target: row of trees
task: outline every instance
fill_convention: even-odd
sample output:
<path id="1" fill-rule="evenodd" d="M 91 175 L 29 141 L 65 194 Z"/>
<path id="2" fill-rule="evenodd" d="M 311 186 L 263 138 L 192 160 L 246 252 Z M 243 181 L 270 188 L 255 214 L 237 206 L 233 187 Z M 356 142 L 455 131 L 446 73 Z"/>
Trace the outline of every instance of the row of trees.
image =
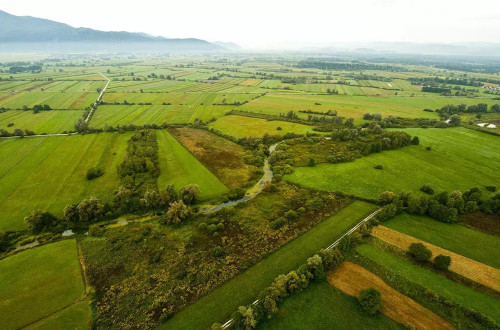
<path id="1" fill-rule="evenodd" d="M 479 211 L 488 214 L 495 214 L 500 215 L 500 194 L 498 193 L 490 198 L 483 196 L 481 189 L 475 187 L 463 193 L 457 190 L 450 193 L 446 192 L 442 192 L 433 196 L 416 196 L 407 192 L 396 194 L 392 192 L 385 192 L 380 195 L 379 199 L 379 203 L 384 205 L 381 212 L 377 216 L 377 220 L 384 221 L 396 215 L 404 207 L 407 212 L 411 214 L 422 215 L 427 215 L 439 221 L 450 223 L 454 223 L 458 221 L 458 216 L 461 214 L 471 213 Z"/>
<path id="2" fill-rule="evenodd" d="M 446 105 L 435 111 L 442 116 L 446 117 L 454 114 L 473 113 L 485 113 L 489 112 L 496 113 L 500 113 L 500 104 L 493 104 L 488 109 L 488 105 L 484 103 L 478 103 L 480 104 L 467 106 L 464 104 L 455 105 L 451 104 Z"/>

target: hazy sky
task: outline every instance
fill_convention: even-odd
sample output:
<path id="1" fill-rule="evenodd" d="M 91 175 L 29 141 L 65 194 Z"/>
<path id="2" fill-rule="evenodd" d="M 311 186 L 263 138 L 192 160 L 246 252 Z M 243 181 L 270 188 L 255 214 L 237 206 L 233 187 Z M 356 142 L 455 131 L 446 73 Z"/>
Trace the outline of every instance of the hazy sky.
<path id="1" fill-rule="evenodd" d="M 466 42 L 471 41 L 500 42 L 500 0 L 465 1 L 461 0 L 303 0 L 252 0 L 248 1 L 228 0 L 166 0 L 162 1 L 144 0 L 137 1 L 95 0 L 74 1 L 70 0 L 11 0 L 1 2 L 0 9 L 16 15 L 29 15 L 63 22 L 76 27 L 88 27 L 101 30 L 122 30 L 146 33 L 168 37 L 193 37 L 213 41 L 233 41 L 247 48 L 276 48 L 293 46 L 308 46 L 330 44 L 337 42 L 395 41 L 428 42 Z"/>

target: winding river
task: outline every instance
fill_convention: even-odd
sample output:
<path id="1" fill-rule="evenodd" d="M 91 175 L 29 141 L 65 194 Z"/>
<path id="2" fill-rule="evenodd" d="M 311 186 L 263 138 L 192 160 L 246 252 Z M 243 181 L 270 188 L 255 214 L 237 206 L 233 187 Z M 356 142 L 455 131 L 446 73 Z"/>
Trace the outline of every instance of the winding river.
<path id="1" fill-rule="evenodd" d="M 240 203 L 251 199 L 258 195 L 263 189 L 266 182 L 270 182 L 273 177 L 273 173 L 270 166 L 269 161 L 269 157 L 275 150 L 279 143 L 274 144 L 269 147 L 269 156 L 265 160 L 263 168 L 264 173 L 262 177 L 254 186 L 247 190 L 246 194 L 242 198 L 235 200 L 219 204 L 215 206 L 205 206 L 199 209 L 202 213 L 211 213 L 216 212 L 224 208 L 235 205 Z"/>

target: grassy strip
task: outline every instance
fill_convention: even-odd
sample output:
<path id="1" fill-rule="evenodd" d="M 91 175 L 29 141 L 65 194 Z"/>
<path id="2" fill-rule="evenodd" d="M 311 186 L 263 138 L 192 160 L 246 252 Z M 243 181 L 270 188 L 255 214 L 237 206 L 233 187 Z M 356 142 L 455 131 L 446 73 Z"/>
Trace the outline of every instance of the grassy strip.
<path id="1" fill-rule="evenodd" d="M 356 250 L 359 255 L 355 259 L 356 262 L 376 274 L 393 287 L 404 294 L 409 296 L 429 309 L 453 323 L 457 325 L 465 321 L 464 311 L 455 307 L 458 305 L 466 309 L 472 309 L 483 313 L 494 319 L 496 322 L 500 322 L 500 301 L 492 297 L 460 284 L 447 279 L 433 272 L 411 263 L 389 253 L 370 245 L 365 244 L 357 247 Z M 445 301 L 440 301 L 439 296 L 443 297 Z"/>
<path id="2" fill-rule="evenodd" d="M 261 321 L 256 329 L 310 329 L 312 326 L 317 329 L 401 329 L 398 324 L 380 313 L 373 316 L 367 314 L 360 306 L 356 298 L 347 295 L 341 292 L 324 280 L 320 282 L 311 283 L 308 288 L 287 298 L 280 307 L 278 312 L 273 318 Z"/>
<path id="3" fill-rule="evenodd" d="M 187 150 L 166 130 L 157 131 L 159 151 L 159 157 L 160 175 L 157 182 L 160 189 L 164 188 L 169 184 L 173 184 L 177 190 L 188 184 L 198 184 L 200 188 L 200 198 L 205 199 L 226 193 L 228 190 L 217 178 Z"/>
<path id="4" fill-rule="evenodd" d="M 373 205 L 364 202 L 356 201 L 336 214 L 327 219 L 296 239 L 276 251 L 241 274 L 237 276 L 184 310 L 176 315 L 162 326 L 175 329 L 196 329 L 208 327 L 215 322 L 222 322 L 229 318 L 231 313 L 240 306 L 248 304 L 258 295 L 260 291 L 269 285 L 278 275 L 286 273 L 297 267 L 318 250 L 327 246 L 337 238 L 375 209 Z"/>
<path id="5" fill-rule="evenodd" d="M 500 260 L 498 257 L 498 248 L 500 245 L 500 237 L 486 234 L 482 232 L 457 224 L 449 224 L 437 221 L 427 217 L 410 215 L 406 213 L 402 213 L 397 216 L 385 222 L 384 225 L 390 228 L 446 249 L 491 266 L 500 269 Z"/>

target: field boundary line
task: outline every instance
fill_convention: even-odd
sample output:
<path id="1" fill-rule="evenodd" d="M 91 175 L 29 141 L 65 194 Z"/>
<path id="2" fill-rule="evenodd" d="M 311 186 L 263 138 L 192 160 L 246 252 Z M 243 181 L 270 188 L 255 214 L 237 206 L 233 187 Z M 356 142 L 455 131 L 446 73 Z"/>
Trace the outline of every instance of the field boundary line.
<path id="1" fill-rule="evenodd" d="M 110 79 L 100 72 L 98 73 L 107 80 L 107 82 L 103 89 L 102 89 L 95 102 L 94 103 L 94 107 L 92 107 L 90 112 L 85 120 L 86 123 L 88 123 L 96 109 L 97 109 L 99 101 L 101 101 L 102 97 L 111 81 Z"/>
<path id="2" fill-rule="evenodd" d="M 332 244 L 325 248 L 325 250 L 331 250 L 338 245 L 343 238 L 351 234 L 355 231 L 363 224 L 372 218 L 378 213 L 382 210 L 378 209 L 363 219 L 348 231 L 341 236 L 335 241 Z M 222 329 L 226 329 L 230 327 L 234 319 L 230 319 L 224 323 L 221 327 Z M 259 301 L 258 299 L 251 303 L 253 304 L 250 305 L 256 305 Z"/>

